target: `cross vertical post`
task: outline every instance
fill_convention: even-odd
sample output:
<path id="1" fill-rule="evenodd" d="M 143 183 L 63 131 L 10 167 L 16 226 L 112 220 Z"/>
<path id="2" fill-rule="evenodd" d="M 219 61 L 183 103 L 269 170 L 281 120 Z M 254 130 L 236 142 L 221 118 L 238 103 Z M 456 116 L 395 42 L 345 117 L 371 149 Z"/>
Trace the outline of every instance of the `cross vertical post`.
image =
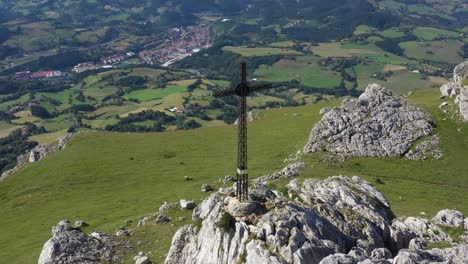
<path id="1" fill-rule="evenodd" d="M 248 92 L 248 88 L 246 74 L 246 63 L 242 61 L 240 71 L 240 77 L 241 81 L 240 88 L 239 116 L 238 127 L 238 140 L 239 138 L 238 147 L 237 186 L 237 196 L 239 201 L 242 201 L 248 199 L 248 180 L 247 157 L 247 103 L 246 103 Z"/>
<path id="2" fill-rule="evenodd" d="M 267 83 L 265 84 L 250 85 L 247 81 L 247 73 L 246 62 L 241 62 L 240 67 L 240 82 L 235 89 L 221 90 L 214 90 L 214 97 L 219 97 L 235 95 L 239 96 L 239 103 L 238 108 L 239 112 L 238 127 L 238 155 L 237 170 L 236 193 L 236 197 L 240 202 L 248 200 L 248 178 L 247 155 L 247 96 L 252 92 L 268 89 L 272 88 L 272 84 Z"/>

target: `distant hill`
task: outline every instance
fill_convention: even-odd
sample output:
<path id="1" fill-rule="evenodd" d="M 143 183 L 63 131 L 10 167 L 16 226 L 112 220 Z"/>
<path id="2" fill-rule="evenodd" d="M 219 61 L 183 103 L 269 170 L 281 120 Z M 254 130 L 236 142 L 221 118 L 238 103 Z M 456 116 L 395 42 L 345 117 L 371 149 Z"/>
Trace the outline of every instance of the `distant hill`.
<path id="1" fill-rule="evenodd" d="M 363 24 L 381 29 L 397 26 L 402 22 L 418 25 L 429 25 L 441 27 L 461 27 L 467 23 L 467 9 L 462 7 L 460 0 L 450 2 L 418 0 L 408 1 L 345 0 L 325 1 L 320 0 L 302 1 L 244 0 L 225 0 L 221 1 L 209 0 L 197 1 L 193 0 L 185 1 L 179 0 L 171 1 L 163 0 L 151 1 L 147 0 L 125 1 L 93 1 L 89 0 L 69 1 L 48 0 L 44 1 L 12 1 L 0 0 L 0 41 L 2 45 L 0 49 L 0 58 L 13 57 L 34 52 L 88 47 L 108 42 L 121 37 L 131 39 L 140 36 L 145 36 L 161 32 L 167 27 L 188 25 L 200 21 L 200 15 L 232 16 L 258 19 L 259 25 L 243 30 L 252 31 L 258 30 L 258 26 L 266 27 L 273 24 L 293 24 L 300 20 L 304 22 L 290 27 L 283 28 L 282 33 L 293 39 L 302 40 L 325 41 L 342 38 L 350 35 L 356 26 Z"/>

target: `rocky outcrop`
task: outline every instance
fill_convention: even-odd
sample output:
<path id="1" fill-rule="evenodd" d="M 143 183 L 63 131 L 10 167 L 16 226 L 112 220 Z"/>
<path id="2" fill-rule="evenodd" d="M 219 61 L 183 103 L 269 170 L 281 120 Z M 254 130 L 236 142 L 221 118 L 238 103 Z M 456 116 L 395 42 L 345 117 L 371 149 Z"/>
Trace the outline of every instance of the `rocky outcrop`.
<path id="1" fill-rule="evenodd" d="M 325 151 L 344 156 L 371 157 L 403 157 L 409 152 L 417 140 L 431 135 L 435 129 L 435 125 L 428 114 L 418 107 L 395 95 L 390 91 L 377 84 L 370 84 L 358 99 L 348 99 L 344 101 L 341 107 L 334 108 L 325 113 L 322 119 L 312 130 L 308 144 L 304 148 L 304 153 L 311 153 Z M 424 155 L 409 155 L 412 159 L 432 157 L 433 158 L 441 158 L 440 149 L 431 145 L 430 151 L 424 151 Z"/>
<path id="2" fill-rule="evenodd" d="M 190 201 L 183 199 L 181 199 L 179 203 L 181 208 L 184 209 L 192 210 L 196 207 L 196 203 L 194 201 Z"/>
<path id="3" fill-rule="evenodd" d="M 401 250 L 398 255 L 394 258 L 393 263 L 396 264 L 401 264 L 434 263 L 446 263 L 461 264 L 468 263 L 468 245 L 459 245 L 452 248 L 413 251 L 409 250 Z"/>
<path id="4" fill-rule="evenodd" d="M 76 133 L 69 133 L 59 138 L 58 143 L 44 144 L 39 145 L 32 149 L 30 153 L 28 154 L 21 155 L 17 157 L 17 161 L 16 166 L 12 169 L 4 172 L 0 177 L 0 182 L 4 180 L 7 177 L 19 170 L 25 166 L 30 163 L 36 162 L 41 160 L 48 156 L 51 153 L 63 149 L 69 141 Z"/>
<path id="5" fill-rule="evenodd" d="M 112 237 L 106 234 L 95 232 L 88 236 L 79 229 L 72 227 L 70 222 L 65 220 L 60 222 L 56 226 L 52 228 L 52 238 L 46 242 L 42 250 L 38 263 L 41 264 L 55 264 L 59 263 L 64 264 L 78 263 L 87 264 L 101 263 L 104 261 L 112 262 L 113 254 L 113 244 Z"/>
<path id="6" fill-rule="evenodd" d="M 453 73 L 453 81 L 446 84 L 442 85 L 440 89 L 441 93 L 441 98 L 450 97 L 456 97 L 455 101 L 459 106 L 461 116 L 464 121 L 468 123 L 468 86 L 465 86 L 464 82 L 468 77 L 468 60 L 456 66 Z"/>
<path id="7" fill-rule="evenodd" d="M 464 227 L 465 218 L 463 214 L 459 211 L 451 209 L 446 209 L 437 213 L 437 214 L 432 220 L 440 224 L 452 227 Z"/>
<path id="8" fill-rule="evenodd" d="M 239 203 L 235 198 L 214 192 L 193 211 L 193 220 L 201 223 L 198 227 L 191 225 L 183 226 L 175 235 L 165 263 L 170 264 L 253 263 L 276 263 L 280 264 L 297 263 L 422 263 L 440 259 L 444 263 L 465 263 L 456 261 L 468 261 L 465 244 L 458 245 L 442 228 L 428 220 L 414 217 L 395 218 L 388 201 L 373 185 L 358 177 L 335 176 L 321 181 L 308 179 L 301 183 L 297 180 L 293 180 L 287 185 L 289 199 L 265 187 L 251 190 L 252 195 L 250 201 Z M 434 243 L 446 243 L 453 248 L 425 250 L 427 246 Z"/>
<path id="9" fill-rule="evenodd" d="M 51 144 L 40 144 L 31 150 L 29 158 L 29 162 L 31 163 L 42 160 L 50 153 L 56 150 L 56 146 Z"/>
<path id="10" fill-rule="evenodd" d="M 405 155 L 406 158 L 412 160 L 424 160 L 432 158 L 437 159 L 442 159 L 444 156 L 439 146 L 440 146 L 440 139 L 438 135 L 435 135 L 423 140 L 414 147 L 414 149 L 410 149 Z"/>
<path id="11" fill-rule="evenodd" d="M 294 177 L 300 174 L 300 170 L 306 166 L 307 165 L 303 162 L 296 162 L 298 163 L 293 163 L 288 165 L 284 168 L 279 171 L 275 172 L 274 173 L 262 176 L 253 180 L 254 183 L 259 183 L 276 180 L 283 179 L 289 179 Z"/>

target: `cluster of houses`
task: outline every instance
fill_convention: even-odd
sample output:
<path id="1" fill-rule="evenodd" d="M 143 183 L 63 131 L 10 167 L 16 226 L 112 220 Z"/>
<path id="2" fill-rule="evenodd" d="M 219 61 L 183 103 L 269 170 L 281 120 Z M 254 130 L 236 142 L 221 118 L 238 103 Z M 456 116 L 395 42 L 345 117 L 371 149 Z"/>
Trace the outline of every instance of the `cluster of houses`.
<path id="1" fill-rule="evenodd" d="M 27 71 L 17 72 L 14 77 L 15 79 L 20 80 L 40 79 L 49 79 L 66 77 L 68 75 L 67 74 L 57 70 L 53 70 L 49 71 L 43 71 L 33 72 Z"/>
<path id="2" fill-rule="evenodd" d="M 110 56 L 102 58 L 101 59 L 101 63 L 106 65 L 115 64 L 119 63 L 128 59 L 129 58 L 134 56 L 136 54 L 132 52 L 129 52 L 125 54 L 117 54 Z"/>
<path id="3" fill-rule="evenodd" d="M 168 44 L 165 47 L 152 50 L 147 50 L 140 52 L 140 58 L 146 63 L 152 65 L 157 64 L 161 64 L 164 66 L 168 66 L 173 63 L 186 57 L 198 52 L 203 49 L 211 47 L 211 38 L 209 26 L 203 25 L 198 26 L 192 26 L 185 28 L 176 28 L 172 29 L 167 37 Z"/>
<path id="4" fill-rule="evenodd" d="M 130 58 L 131 57 L 135 56 L 135 53 L 131 52 L 129 52 L 125 54 L 117 54 L 110 56 L 101 58 L 100 60 L 102 64 L 103 65 L 98 65 L 92 62 L 81 63 L 74 66 L 72 70 L 75 73 L 80 73 L 92 70 L 94 70 L 102 68 L 106 69 L 111 68 L 113 68 L 112 65 L 117 64 L 126 60 Z"/>

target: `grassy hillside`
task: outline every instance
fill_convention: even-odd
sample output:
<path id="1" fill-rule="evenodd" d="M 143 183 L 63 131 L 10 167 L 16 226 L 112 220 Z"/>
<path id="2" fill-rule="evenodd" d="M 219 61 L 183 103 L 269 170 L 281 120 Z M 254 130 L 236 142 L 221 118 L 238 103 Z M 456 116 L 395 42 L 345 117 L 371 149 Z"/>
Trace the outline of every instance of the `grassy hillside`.
<path id="1" fill-rule="evenodd" d="M 137 221 L 139 217 L 154 213 L 164 201 L 177 201 L 182 198 L 199 200 L 204 197 L 199 188 L 204 183 L 212 183 L 219 187 L 218 178 L 235 173 L 236 153 L 236 126 L 224 126 L 196 130 L 143 134 L 85 133 L 76 137 L 66 149 L 28 167 L 0 184 L 0 258 L 7 263 L 35 263 L 45 241 L 49 238 L 50 227 L 63 219 L 77 220 L 82 218 L 92 225 L 87 231 L 96 230 L 113 232 L 128 219 Z M 468 126 L 446 117 L 437 107 L 440 103 L 438 90 L 428 90 L 414 93 L 409 99 L 429 109 L 438 125 L 446 158 L 440 161 L 409 161 L 397 159 L 352 159 L 342 164 L 322 162 L 319 154 L 303 158 L 310 164 L 301 177 L 323 178 L 332 175 L 359 175 L 374 183 L 378 177 L 385 184 L 375 184 L 389 199 L 398 215 L 409 214 L 418 215 L 422 210 L 432 216 L 441 208 L 455 207 L 468 214 L 468 165 L 465 158 L 468 153 Z M 285 166 L 284 159 L 302 148 L 307 141 L 312 125 L 320 119 L 318 112 L 323 107 L 340 103 L 336 101 L 293 108 L 274 109 L 260 112 L 260 119 L 251 123 L 249 129 L 249 164 L 251 176 L 255 177 L 272 172 Z M 151 259 L 162 261 L 171 239 L 171 235 L 182 222 L 175 221 L 176 226 L 162 225 L 151 225 L 138 233 L 134 238 L 149 242 L 142 245 L 145 251 L 152 251 Z M 194 181 L 184 181 L 185 174 L 193 177 Z M 172 212 L 175 216 L 188 213 Z"/>

